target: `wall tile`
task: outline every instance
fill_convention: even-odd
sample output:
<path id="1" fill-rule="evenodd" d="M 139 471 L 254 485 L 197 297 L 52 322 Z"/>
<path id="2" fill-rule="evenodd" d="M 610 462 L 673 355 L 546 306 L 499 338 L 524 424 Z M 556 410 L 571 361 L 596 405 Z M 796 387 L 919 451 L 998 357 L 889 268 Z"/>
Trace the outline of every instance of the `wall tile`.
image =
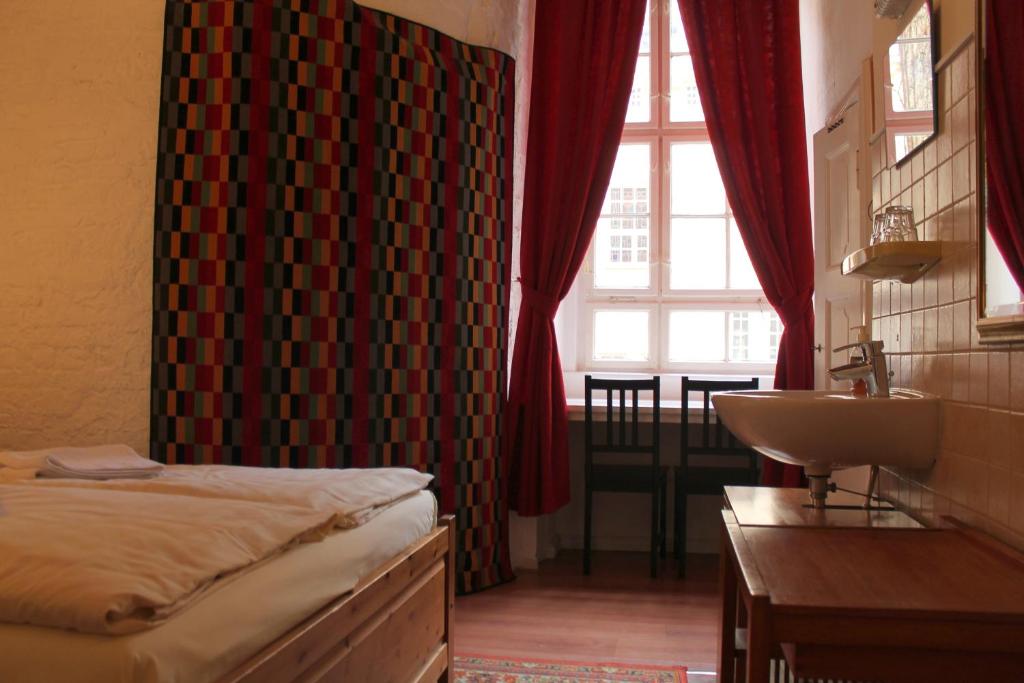
<path id="1" fill-rule="evenodd" d="M 924 305 L 927 307 L 934 307 L 938 305 L 938 285 L 936 277 L 923 277 L 922 279 L 924 290 Z M 934 232 L 932 232 L 931 240 L 936 239 Z M 934 225 L 934 221 L 929 221 L 929 225 Z"/>
<path id="2" fill-rule="evenodd" d="M 912 310 L 922 310 L 926 305 L 924 294 L 924 278 L 919 278 L 911 284 L 911 290 Z"/>
<path id="3" fill-rule="evenodd" d="M 961 301 L 953 305 L 953 347 L 955 351 L 964 351 L 970 349 L 970 301 Z"/>
<path id="4" fill-rule="evenodd" d="M 989 484 L 988 515 L 997 522 L 1006 525 L 1009 521 L 1011 492 L 1013 481 L 1013 475 L 1011 471 L 998 468 L 993 468 L 990 473 Z"/>
<path id="5" fill-rule="evenodd" d="M 1011 470 L 1014 466 L 1015 455 L 1013 451 L 1012 434 L 1013 426 L 1011 413 L 998 410 L 987 410 L 988 420 L 986 431 L 987 460 L 992 465 Z"/>
<path id="6" fill-rule="evenodd" d="M 911 317 L 911 344 L 910 349 L 922 351 L 926 351 L 925 332 L 925 328 L 924 311 L 919 309 L 912 312 Z"/>
<path id="7" fill-rule="evenodd" d="M 913 379 L 913 371 L 914 363 L 912 354 L 903 354 L 900 359 L 900 370 L 898 374 L 899 380 L 899 386 L 906 388 L 911 388 L 914 386 Z"/>
<path id="8" fill-rule="evenodd" d="M 925 177 L 923 183 L 923 190 L 924 194 L 923 203 L 923 207 L 925 217 L 930 217 L 936 214 L 938 205 L 937 202 L 938 197 L 937 190 L 937 172 L 931 171 Z M 933 148 L 930 144 L 929 148 Z M 941 224 L 940 226 L 940 234 L 941 232 Z"/>
<path id="9" fill-rule="evenodd" d="M 985 351 L 991 350 L 990 346 L 981 343 L 980 335 L 979 335 L 977 327 L 977 299 L 970 299 L 970 317 L 971 315 L 970 329 L 972 342 L 972 349 L 976 350 Z"/>
<path id="10" fill-rule="evenodd" d="M 978 460 L 987 460 L 989 454 L 988 413 L 986 409 L 968 404 L 962 412 L 963 422 L 957 430 L 958 434 L 959 454 Z"/>
<path id="11" fill-rule="evenodd" d="M 935 307 L 924 309 L 923 350 L 926 352 L 933 352 L 937 351 L 938 327 L 938 312 Z"/>
<path id="12" fill-rule="evenodd" d="M 937 164 L 937 148 L 933 140 L 933 142 L 926 145 L 922 155 L 924 159 L 924 170 L 925 174 L 933 172 Z"/>
<path id="13" fill-rule="evenodd" d="M 953 274 L 954 270 L 953 263 L 951 259 L 947 257 L 942 259 L 935 267 L 935 272 L 932 276 L 936 279 L 938 304 L 946 304 L 954 301 L 954 278 Z"/>
<path id="14" fill-rule="evenodd" d="M 973 219 L 970 198 L 959 201 L 953 208 L 952 213 L 952 219 L 953 231 L 950 239 L 967 244 L 972 241 L 972 235 Z"/>
<path id="15" fill-rule="evenodd" d="M 937 350 L 941 352 L 948 352 L 953 350 L 953 305 L 944 305 L 937 308 Z M 929 278 L 929 281 L 935 282 L 935 278 Z"/>
<path id="16" fill-rule="evenodd" d="M 988 404 L 994 408 L 1009 408 L 1009 353 L 1004 351 L 992 351 L 987 354 L 989 363 L 988 372 Z"/>
<path id="17" fill-rule="evenodd" d="M 1024 412 L 1024 349 L 1017 349 L 1009 354 L 1010 378 L 1009 382 L 1010 386 L 1010 408 L 1016 411 Z"/>
<path id="18" fill-rule="evenodd" d="M 1010 420 L 1011 426 L 1010 447 L 1011 467 L 1018 472 L 1024 473 L 1024 413 L 1010 413 Z"/>
<path id="19" fill-rule="evenodd" d="M 1013 477 L 1010 494 L 1009 519 L 1009 526 L 1014 529 L 1024 529 L 1024 474 L 1017 473 Z"/>
<path id="20" fill-rule="evenodd" d="M 949 69 L 951 101 L 955 103 L 965 96 L 968 88 L 969 58 L 966 51 L 959 54 L 952 62 Z"/>
<path id="21" fill-rule="evenodd" d="M 964 497 L 963 503 L 973 511 L 987 511 L 989 491 L 989 476 L 990 468 L 975 459 L 963 458 L 961 464 L 961 469 L 958 474 L 962 482 Z"/>
<path id="22" fill-rule="evenodd" d="M 955 153 L 952 163 L 952 193 L 953 201 L 957 201 L 965 198 L 973 191 L 973 187 L 971 183 L 971 177 L 969 160 L 970 150 L 967 146 Z"/>
<path id="23" fill-rule="evenodd" d="M 954 155 L 965 148 L 969 143 L 969 107 L 967 99 L 961 99 L 952 107 L 950 119 L 952 140 L 952 147 Z"/>
<path id="24" fill-rule="evenodd" d="M 951 265 L 953 269 L 953 301 L 963 301 L 971 297 L 971 252 L 966 249 L 961 249 L 954 253 L 951 258 Z"/>
<path id="25" fill-rule="evenodd" d="M 967 402 L 969 394 L 970 366 L 970 354 L 966 353 L 953 354 L 952 370 L 951 400 Z"/>
<path id="26" fill-rule="evenodd" d="M 935 142 L 936 146 L 936 158 L 937 168 L 941 171 L 943 164 L 949 160 L 952 153 L 951 136 L 949 128 L 950 116 L 950 112 L 948 108 L 943 108 L 940 118 L 940 123 L 939 132 Z M 945 200 L 946 195 L 941 192 L 941 179 L 940 181 L 939 205 L 948 204 L 948 200 Z"/>
<path id="27" fill-rule="evenodd" d="M 972 404 L 986 404 L 988 401 L 988 381 L 989 377 L 988 370 L 988 353 L 980 352 L 971 352 L 970 357 L 969 400 Z"/>

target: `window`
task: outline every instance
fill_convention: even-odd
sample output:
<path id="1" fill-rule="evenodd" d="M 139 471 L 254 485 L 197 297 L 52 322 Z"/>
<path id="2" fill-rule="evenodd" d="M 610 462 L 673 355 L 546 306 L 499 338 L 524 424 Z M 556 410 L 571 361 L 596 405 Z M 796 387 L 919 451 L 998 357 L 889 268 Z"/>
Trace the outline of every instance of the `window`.
<path id="1" fill-rule="evenodd" d="M 677 3 L 671 0 L 648 12 L 621 144 L 587 261 L 579 276 L 578 359 L 584 369 L 635 370 L 723 373 L 770 372 L 776 358 L 783 325 L 764 297 L 729 207 L 709 139 Z"/>

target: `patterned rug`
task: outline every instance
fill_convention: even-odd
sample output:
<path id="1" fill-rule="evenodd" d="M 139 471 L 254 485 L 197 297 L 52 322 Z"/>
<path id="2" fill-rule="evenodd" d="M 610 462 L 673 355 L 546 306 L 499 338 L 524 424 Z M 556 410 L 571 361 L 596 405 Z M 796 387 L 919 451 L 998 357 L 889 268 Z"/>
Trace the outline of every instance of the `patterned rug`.
<path id="1" fill-rule="evenodd" d="M 641 666 L 636 665 L 601 663 L 587 663 L 541 660 L 499 659 L 476 657 L 456 657 L 456 672 L 455 683 L 573 683 L 581 681 L 591 683 L 686 683 L 686 667 Z"/>

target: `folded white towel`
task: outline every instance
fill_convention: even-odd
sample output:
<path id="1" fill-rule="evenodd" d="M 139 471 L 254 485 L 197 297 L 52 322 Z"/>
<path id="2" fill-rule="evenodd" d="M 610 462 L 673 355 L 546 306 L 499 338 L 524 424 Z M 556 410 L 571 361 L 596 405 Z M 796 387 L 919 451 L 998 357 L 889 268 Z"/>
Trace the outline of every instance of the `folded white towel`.
<path id="1" fill-rule="evenodd" d="M 88 447 L 61 447 L 31 451 L 12 451 L 0 452 L 0 466 L 25 470 L 37 470 L 40 477 L 62 478 L 103 479 L 142 478 L 154 476 L 164 467 L 160 464 L 142 457 L 127 445 L 103 445 Z"/>

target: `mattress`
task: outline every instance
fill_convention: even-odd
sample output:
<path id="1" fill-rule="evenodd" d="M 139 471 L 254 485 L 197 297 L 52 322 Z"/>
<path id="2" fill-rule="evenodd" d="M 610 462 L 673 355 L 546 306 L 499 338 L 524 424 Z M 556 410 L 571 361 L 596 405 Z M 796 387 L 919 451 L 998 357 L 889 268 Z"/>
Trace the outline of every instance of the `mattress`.
<path id="1" fill-rule="evenodd" d="M 338 587 L 350 585 L 349 578 L 360 579 L 431 531 L 437 523 L 436 501 L 431 493 L 422 491 L 399 502 L 358 528 L 334 533 L 321 542 L 302 545 L 214 588 L 194 605 L 157 628 L 125 636 L 102 636 L 34 626 L 0 624 L 0 681 L 7 683 L 129 683 L 181 682 L 200 683 L 216 680 L 297 624 L 345 592 Z"/>

